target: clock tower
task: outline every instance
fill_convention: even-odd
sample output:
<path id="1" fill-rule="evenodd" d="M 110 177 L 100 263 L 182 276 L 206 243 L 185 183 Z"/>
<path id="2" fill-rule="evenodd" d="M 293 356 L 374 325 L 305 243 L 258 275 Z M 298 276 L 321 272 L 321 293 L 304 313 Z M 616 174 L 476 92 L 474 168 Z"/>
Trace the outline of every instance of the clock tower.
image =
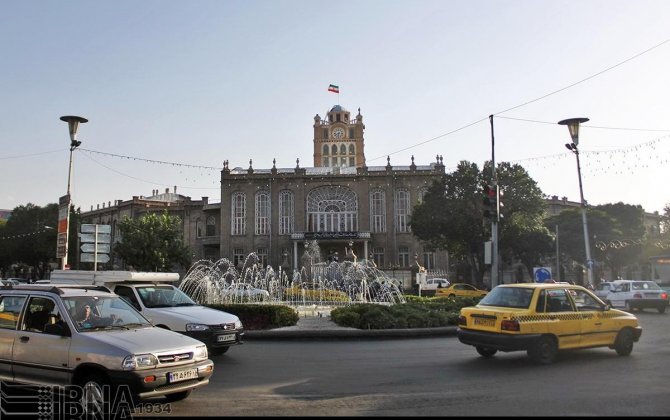
<path id="1" fill-rule="evenodd" d="M 359 108 L 355 120 L 351 120 L 349 111 L 339 105 L 334 105 L 323 120 L 318 114 L 314 117 L 314 167 L 365 167 L 364 142 L 364 128 L 363 119 Z"/>

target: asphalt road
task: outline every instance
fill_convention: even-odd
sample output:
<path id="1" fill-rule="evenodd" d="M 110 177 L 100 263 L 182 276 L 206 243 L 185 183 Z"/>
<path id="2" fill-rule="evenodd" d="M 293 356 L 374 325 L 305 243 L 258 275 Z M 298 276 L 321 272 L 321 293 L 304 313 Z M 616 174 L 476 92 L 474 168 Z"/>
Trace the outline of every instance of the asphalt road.
<path id="1" fill-rule="evenodd" d="M 215 372 L 209 385 L 193 392 L 187 400 L 167 405 L 157 400 L 137 411 L 157 416 L 212 416 L 219 417 L 242 416 L 666 416 L 668 411 L 667 401 L 670 394 L 667 363 L 670 358 L 670 315 L 649 311 L 637 314 L 644 330 L 630 357 L 620 357 L 610 349 L 590 349 L 561 353 L 554 365 L 536 366 L 526 356 L 525 352 L 499 353 L 492 359 L 481 358 L 472 347 L 461 344 L 455 336 L 399 339 L 249 341 L 215 360 Z"/>

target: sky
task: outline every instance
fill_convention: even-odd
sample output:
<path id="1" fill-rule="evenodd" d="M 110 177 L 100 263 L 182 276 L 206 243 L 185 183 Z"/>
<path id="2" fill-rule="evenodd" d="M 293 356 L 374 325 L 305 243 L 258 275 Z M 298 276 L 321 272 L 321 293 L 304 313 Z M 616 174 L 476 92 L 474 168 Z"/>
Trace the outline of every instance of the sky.
<path id="1" fill-rule="evenodd" d="M 192 198 L 220 202 L 219 179 L 225 159 L 233 167 L 262 169 L 285 168 L 313 166 L 313 121 L 338 103 L 355 115 L 359 107 L 365 123 L 365 152 L 368 166 L 409 165 L 413 156 L 417 165 L 428 165 L 440 155 L 449 173 L 463 160 L 482 166 L 495 155 L 495 161 L 522 165 L 546 195 L 580 201 L 576 156 L 564 147 L 571 141 L 567 128 L 556 123 L 573 116 L 590 118 L 580 129 L 579 146 L 584 198 L 591 205 L 624 202 L 661 214 L 670 203 L 670 194 L 664 184 L 670 177 L 670 25 L 670 1 L 664 0 L 347 0 L 333 1 L 311 0 L 147 0 L 83 1 L 0 0 L 0 142 L 0 209 L 55 203 L 67 192 L 70 152 L 68 126 L 59 117 L 72 114 L 90 120 L 79 127 L 80 148 L 73 152 L 72 201 L 83 210 L 168 189 Z M 340 94 L 328 92 L 329 84 L 339 85 Z M 493 117 L 493 143 L 489 115 Z"/>

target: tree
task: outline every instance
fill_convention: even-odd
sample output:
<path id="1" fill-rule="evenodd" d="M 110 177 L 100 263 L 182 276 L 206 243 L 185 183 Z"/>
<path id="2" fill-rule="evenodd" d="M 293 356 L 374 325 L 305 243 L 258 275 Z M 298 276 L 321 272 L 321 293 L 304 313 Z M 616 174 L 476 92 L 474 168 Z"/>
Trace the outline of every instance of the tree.
<path id="1" fill-rule="evenodd" d="M 58 215 L 58 205 L 54 203 L 43 207 L 30 203 L 14 208 L 8 220 L 0 229 L 2 239 L 0 247 L 0 263 L 3 273 L 9 273 L 13 271 L 13 276 L 30 276 L 34 279 L 46 278 L 49 267 L 49 262 L 55 261 L 56 249 L 56 230 Z"/>
<path id="2" fill-rule="evenodd" d="M 191 262 L 191 250 L 184 242 L 181 227 L 181 218 L 174 216 L 170 216 L 166 210 L 162 214 L 150 213 L 138 219 L 133 219 L 127 216 L 122 219 L 118 225 L 122 240 L 114 246 L 114 254 L 123 259 L 126 264 L 140 271 L 149 271 L 166 272 L 175 271 L 176 266 L 188 268 Z"/>
<path id="3" fill-rule="evenodd" d="M 490 184 L 491 176 L 490 162 L 485 163 L 484 168 L 481 172 L 476 164 L 461 160 L 455 172 L 446 175 L 442 181 L 434 183 L 429 189 L 421 204 L 414 207 L 411 217 L 412 232 L 421 240 L 436 249 L 445 249 L 457 260 L 463 260 L 469 268 L 476 284 L 482 284 L 484 272 L 488 269 L 484 263 L 484 242 L 491 238 L 491 224 L 485 221 L 483 213 L 482 193 L 484 185 Z M 537 184 L 521 166 L 503 162 L 496 167 L 499 188 L 504 192 L 505 215 L 499 224 L 499 252 L 505 261 L 510 262 L 516 259 L 520 259 L 532 275 L 532 269 L 551 248 L 551 236 L 542 223 L 544 212 L 544 202 L 542 193 Z"/>

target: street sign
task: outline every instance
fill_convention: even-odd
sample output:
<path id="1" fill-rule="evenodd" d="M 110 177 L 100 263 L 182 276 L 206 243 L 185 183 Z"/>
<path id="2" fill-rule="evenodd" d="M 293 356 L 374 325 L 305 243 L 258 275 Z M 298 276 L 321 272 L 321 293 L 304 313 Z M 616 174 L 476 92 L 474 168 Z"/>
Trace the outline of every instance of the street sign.
<path id="1" fill-rule="evenodd" d="M 98 242 L 96 243 L 107 243 L 107 244 L 111 243 L 111 235 L 106 233 L 102 234 L 99 233 L 97 236 L 97 241 L 94 233 L 92 234 L 80 234 L 80 241 L 83 243 L 89 242 L 92 243 Z"/>
<path id="2" fill-rule="evenodd" d="M 105 224 L 82 224 L 81 227 L 81 233 L 95 233 L 96 231 L 96 226 L 98 234 L 104 233 L 109 234 L 111 234 L 111 225 Z"/>
<path id="3" fill-rule="evenodd" d="M 96 251 L 96 247 L 94 243 L 84 243 L 81 247 L 81 251 L 85 253 L 95 253 Z M 100 243 L 97 246 L 97 252 L 99 255 L 109 253 L 111 248 L 110 244 Z"/>
<path id="4" fill-rule="evenodd" d="M 81 256 L 80 261 L 83 262 L 96 262 L 95 255 L 96 254 L 90 253 L 82 253 Z M 106 263 L 110 261 L 110 258 L 108 254 L 98 254 L 97 257 L 97 263 Z"/>
<path id="5" fill-rule="evenodd" d="M 552 279 L 551 268 L 549 267 L 534 267 L 534 276 L 535 282 L 542 283 L 546 282 Z"/>

